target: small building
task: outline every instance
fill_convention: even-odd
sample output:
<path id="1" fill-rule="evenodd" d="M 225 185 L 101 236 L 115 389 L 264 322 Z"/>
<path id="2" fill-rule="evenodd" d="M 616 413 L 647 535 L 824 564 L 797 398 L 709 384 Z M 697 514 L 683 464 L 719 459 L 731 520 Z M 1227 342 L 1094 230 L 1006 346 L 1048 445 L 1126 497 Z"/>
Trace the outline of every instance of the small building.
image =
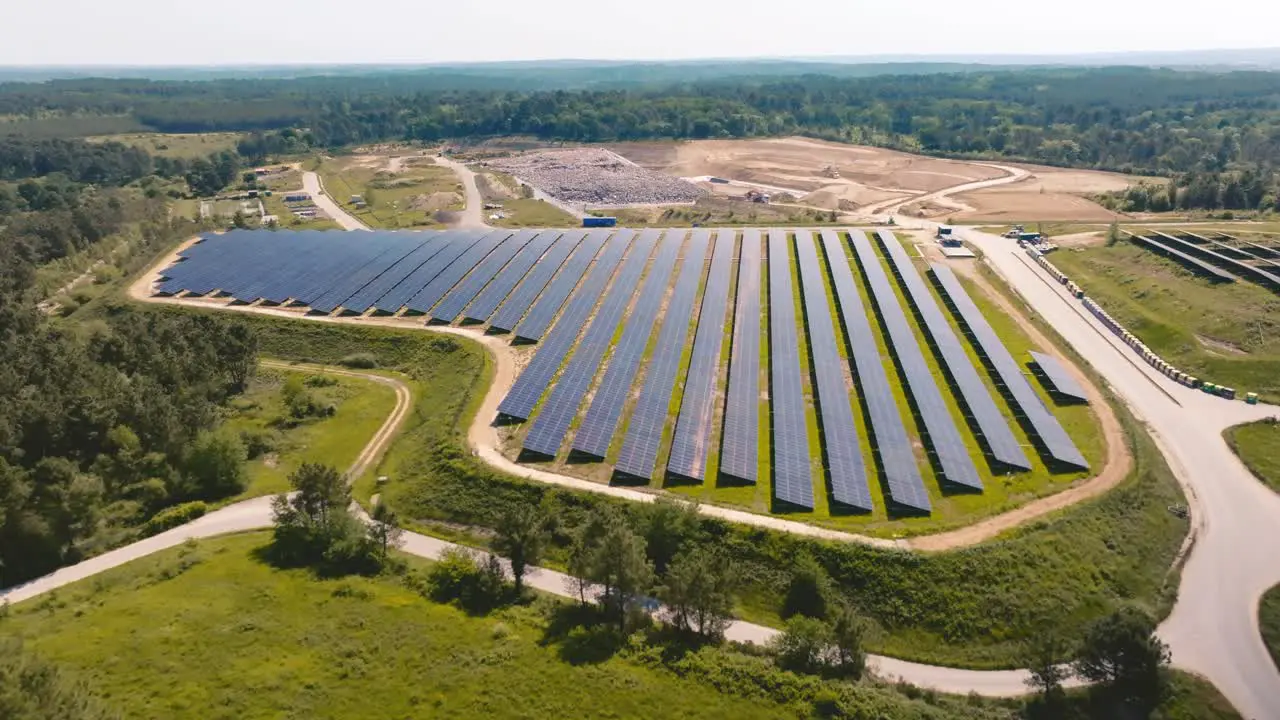
<path id="1" fill-rule="evenodd" d="M 295 202 L 309 202 L 311 199 L 309 194 L 305 193 L 289 193 L 284 196 L 284 200 L 286 203 Z"/>
<path id="2" fill-rule="evenodd" d="M 256 176 L 264 176 L 272 172 L 268 168 L 262 167 L 253 169 Z"/>
<path id="3" fill-rule="evenodd" d="M 350 196 L 349 203 L 353 205 L 362 205 L 364 202 L 363 196 L 358 194 L 354 194 Z"/>

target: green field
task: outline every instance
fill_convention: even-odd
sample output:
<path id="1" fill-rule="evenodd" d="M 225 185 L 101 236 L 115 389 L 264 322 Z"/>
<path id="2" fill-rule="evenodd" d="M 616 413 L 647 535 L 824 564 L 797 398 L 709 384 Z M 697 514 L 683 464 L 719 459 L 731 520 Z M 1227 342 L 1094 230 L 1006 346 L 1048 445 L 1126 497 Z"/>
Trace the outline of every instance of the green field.
<path id="1" fill-rule="evenodd" d="M 288 475 L 302 463 L 309 462 L 326 464 L 344 471 L 349 468 L 395 407 L 395 391 L 388 386 L 367 380 L 329 375 L 319 371 L 287 371 L 274 368 L 261 368 L 246 393 L 232 401 L 232 414 L 226 421 L 226 426 L 242 434 L 264 435 L 272 439 L 274 450 L 249 461 L 249 487 L 235 501 L 289 490 Z M 322 379 L 325 384 L 307 389 L 320 403 L 332 405 L 336 410 L 331 417 L 292 421 L 281 392 L 285 380 L 291 377 L 300 381 Z"/>
<path id="2" fill-rule="evenodd" d="M 138 147 L 153 155 L 193 159 L 206 156 L 223 151 L 234 151 L 242 134 L 228 132 L 222 133 L 177 134 L 147 133 L 133 133 L 110 135 L 102 135 L 86 138 L 90 141 L 106 142 L 111 141 Z"/>
<path id="3" fill-rule="evenodd" d="M 1276 664 L 1280 669 L 1280 585 L 1272 588 L 1264 595 L 1260 604 L 1259 615 L 1259 622 L 1264 643 Z"/>
<path id="4" fill-rule="evenodd" d="M 1270 402 L 1280 400 L 1280 296 L 1248 281 L 1219 286 L 1193 274 L 1179 264 L 1124 241 L 1115 245 L 1060 251 L 1052 256 L 1053 263 L 1082 287 L 1088 295 L 1168 362 L 1200 379 L 1235 388 L 1241 393 L 1252 390 Z"/>
<path id="5" fill-rule="evenodd" d="M 1254 475 L 1275 491 L 1280 492 L 1280 424 L 1271 419 L 1228 428 L 1224 435 L 1228 443 Z"/>
<path id="6" fill-rule="evenodd" d="M 381 157 L 366 161 L 343 157 L 326 160 L 318 167 L 326 192 L 348 212 L 371 227 L 383 229 L 440 227 L 434 215 L 439 211 L 454 211 L 464 209 L 463 188 L 451 170 L 433 164 L 429 157 L 409 156 L 399 172 L 393 173 L 386 169 L 389 160 Z M 349 201 L 355 194 L 372 203 L 363 209 L 356 209 Z"/>
<path id="7" fill-rule="evenodd" d="M 499 211 L 486 211 L 486 222 L 497 227 L 555 227 L 566 228 L 581 225 L 579 220 L 544 200 L 519 198 L 501 201 L 503 218 L 496 220 L 491 219 L 487 216 Z"/>
<path id="8" fill-rule="evenodd" d="M 601 210 L 600 214 L 617 216 L 620 225 L 631 227 L 688 227 L 692 225 L 713 226 L 737 226 L 760 227 L 768 226 L 807 227 L 836 224 L 839 218 L 830 211 L 794 205 L 752 203 L 744 200 L 731 200 L 719 197 L 703 197 L 694 203 L 646 207 L 610 208 Z"/>

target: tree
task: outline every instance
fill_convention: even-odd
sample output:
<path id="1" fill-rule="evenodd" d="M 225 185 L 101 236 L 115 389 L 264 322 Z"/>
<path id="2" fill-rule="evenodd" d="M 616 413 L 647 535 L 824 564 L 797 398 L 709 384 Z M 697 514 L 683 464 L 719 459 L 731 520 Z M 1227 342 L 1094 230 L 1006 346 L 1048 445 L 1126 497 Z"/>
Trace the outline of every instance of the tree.
<path id="1" fill-rule="evenodd" d="M 1109 227 L 1107 235 L 1107 246 L 1113 246 L 1119 243 L 1121 239 L 1121 232 L 1118 221 L 1113 221 Z"/>
<path id="2" fill-rule="evenodd" d="M 831 635 L 833 650 L 832 664 L 842 677 L 857 679 L 862 678 L 866 665 L 866 654 L 863 646 L 868 630 L 868 622 L 847 605 L 838 610 L 835 618 L 831 625 Z"/>
<path id="3" fill-rule="evenodd" d="M 370 535 L 369 529 L 352 515 L 350 493 L 344 477 L 331 467 L 307 462 L 290 475 L 290 481 L 296 492 L 292 498 L 283 494 L 273 499 L 273 516 L 274 526 L 271 553 L 274 560 L 284 566 L 311 566 L 327 576 L 353 573 L 374 574 L 383 568 L 384 550 Z M 388 530 L 388 548 L 393 537 Z"/>
<path id="4" fill-rule="evenodd" d="M 797 615 L 802 615 L 813 618 L 827 618 L 831 581 L 825 569 L 810 555 L 804 553 L 796 561 L 784 600 L 782 614 L 785 619 Z"/>
<path id="5" fill-rule="evenodd" d="M 608 519 L 601 532 L 584 536 L 579 552 L 581 557 L 573 565 L 575 573 L 581 572 L 583 579 L 601 586 L 600 602 L 606 613 L 615 620 L 620 632 L 625 632 L 629 615 L 638 609 L 643 596 L 651 587 L 654 575 L 652 565 L 646 557 L 643 540 L 620 518 L 613 517 Z"/>
<path id="6" fill-rule="evenodd" d="M 548 536 L 548 518 L 539 506 L 521 505 L 507 512 L 499 519 L 496 529 L 497 534 L 493 545 L 495 552 L 507 558 L 510 562 L 516 596 L 520 597 L 523 591 L 523 580 L 529 566 L 538 564 L 541 560 Z"/>
<path id="7" fill-rule="evenodd" d="M 1033 636 L 1024 650 L 1023 663 L 1030 673 L 1027 683 L 1028 687 L 1038 691 L 1046 704 L 1053 705 L 1063 698 L 1063 682 L 1071 676 L 1070 667 L 1059 663 L 1059 659 L 1067 653 L 1068 649 L 1063 641 L 1052 632 L 1041 632 Z"/>
<path id="8" fill-rule="evenodd" d="M 771 641 L 770 646 L 775 655 L 778 665 L 784 669 L 804 673 L 820 673 L 826 666 L 827 661 L 826 656 L 833 640 L 830 627 L 820 619 L 802 616 L 796 616 L 786 622 L 784 630 Z"/>
<path id="9" fill-rule="evenodd" d="M 718 551 L 696 548 L 677 557 L 668 569 L 662 594 L 670 609 L 671 621 L 680 631 L 693 632 L 704 637 L 713 638 L 721 636 L 730 622 L 740 578 L 732 563 Z"/>
<path id="10" fill-rule="evenodd" d="M 427 576 L 427 585 L 429 596 L 438 602 L 454 603 L 470 612 L 486 612 L 496 606 L 505 595 L 505 573 L 498 558 L 492 555 L 483 555 L 467 549 L 455 547 L 445 551 L 431 567 Z"/>
<path id="11" fill-rule="evenodd" d="M 183 465 L 191 496 L 200 499 L 218 499 L 242 492 L 247 484 L 247 475 L 244 464 L 248 455 L 238 436 L 227 430 L 200 433 Z"/>
<path id="12" fill-rule="evenodd" d="M 404 531 L 399 525 L 399 519 L 396 513 L 383 501 L 378 501 L 372 508 L 368 532 L 368 538 L 379 547 L 381 560 L 386 563 L 389 557 L 389 550 L 394 547 L 399 548 L 402 541 Z"/>
<path id="13" fill-rule="evenodd" d="M 658 497 L 654 502 L 638 507 L 640 528 L 645 540 L 646 553 L 653 565 L 655 572 L 660 576 L 665 574 L 668 566 L 685 545 L 696 538 L 701 531 L 701 518 L 696 504 L 669 498 Z"/>
<path id="14" fill-rule="evenodd" d="M 1155 636 L 1156 623 L 1146 612 L 1131 606 L 1125 606 L 1094 623 L 1086 632 L 1074 668 L 1080 676 L 1092 682 L 1103 684 L 1122 699 L 1152 707 L 1161 700 L 1166 684 L 1164 669 L 1170 661 L 1169 648 Z"/>

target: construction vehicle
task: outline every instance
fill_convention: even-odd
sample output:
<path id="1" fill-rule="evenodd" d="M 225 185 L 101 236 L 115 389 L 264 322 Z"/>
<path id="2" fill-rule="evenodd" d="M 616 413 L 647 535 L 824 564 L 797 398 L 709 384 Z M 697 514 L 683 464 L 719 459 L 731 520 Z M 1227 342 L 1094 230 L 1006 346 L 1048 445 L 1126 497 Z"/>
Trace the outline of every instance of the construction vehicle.
<path id="1" fill-rule="evenodd" d="M 769 204 L 771 200 L 771 196 L 767 193 L 754 189 L 749 189 L 745 195 L 745 199 L 751 202 L 765 204 Z"/>
<path id="2" fill-rule="evenodd" d="M 824 168 L 824 175 L 829 178 L 834 179 L 840 179 L 841 177 L 840 171 L 833 165 L 829 165 Z"/>

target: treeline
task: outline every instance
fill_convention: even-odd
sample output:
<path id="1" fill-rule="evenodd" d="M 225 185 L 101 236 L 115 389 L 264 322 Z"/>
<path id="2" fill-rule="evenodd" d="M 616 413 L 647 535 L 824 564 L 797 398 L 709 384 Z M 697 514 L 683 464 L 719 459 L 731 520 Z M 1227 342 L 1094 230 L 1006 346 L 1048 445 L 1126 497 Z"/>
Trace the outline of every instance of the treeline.
<path id="1" fill-rule="evenodd" d="M 0 113 L 34 118 L 69 113 L 100 113 L 104 118 L 125 115 L 164 133 L 221 130 L 264 131 L 303 127 L 286 141 L 328 148 L 380 140 L 438 140 L 464 137 L 524 134 L 546 139 L 588 142 L 630 140 L 769 136 L 797 134 L 949 155 L 1013 158 L 1059 165 L 1153 172 L 1165 174 L 1271 168 L 1280 160 L 1280 73 L 1256 72 L 1209 73 L 1129 68 L 1103 68 L 926 74 L 844 78 L 823 75 L 731 79 L 627 89 L 515 91 L 459 79 L 456 88 L 442 87 L 427 74 L 281 80 L 225 80 L 181 83 L 132 80 L 86 80 L 0 85 Z"/>
<path id="2" fill-rule="evenodd" d="M 1163 184 L 1140 183 L 1113 197 L 1117 209 L 1127 212 L 1166 212 L 1176 210 L 1214 210 L 1280 212 L 1280 176 L 1271 171 L 1259 172 L 1247 170 L 1240 172 L 1215 172 L 1182 174 Z"/>

